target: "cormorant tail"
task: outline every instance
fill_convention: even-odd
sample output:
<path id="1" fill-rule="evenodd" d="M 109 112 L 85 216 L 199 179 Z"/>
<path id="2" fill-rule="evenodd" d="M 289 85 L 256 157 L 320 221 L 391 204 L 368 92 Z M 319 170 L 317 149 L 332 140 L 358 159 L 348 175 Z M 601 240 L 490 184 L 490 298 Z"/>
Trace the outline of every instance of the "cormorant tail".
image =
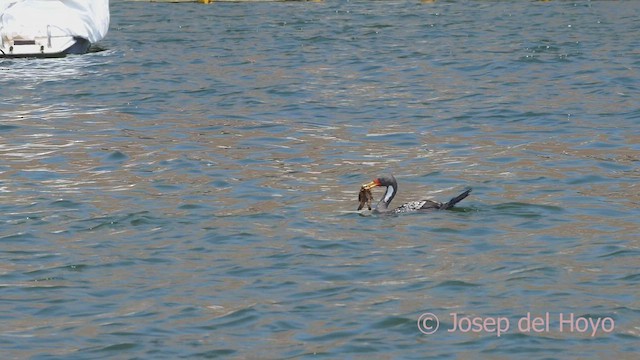
<path id="1" fill-rule="evenodd" d="M 441 206 L 440 209 L 445 210 L 452 208 L 453 206 L 464 199 L 469 195 L 472 190 L 471 188 L 470 188 L 465 191 L 459 195 L 453 198 Z"/>

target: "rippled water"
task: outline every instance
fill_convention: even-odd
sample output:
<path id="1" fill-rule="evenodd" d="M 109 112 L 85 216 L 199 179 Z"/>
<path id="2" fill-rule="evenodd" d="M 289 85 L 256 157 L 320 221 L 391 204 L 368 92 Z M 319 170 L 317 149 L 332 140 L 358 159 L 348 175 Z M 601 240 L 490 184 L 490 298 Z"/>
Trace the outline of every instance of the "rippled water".
<path id="1" fill-rule="evenodd" d="M 549 2 L 373 2 L 165 4 L 113 1 L 111 31 L 94 53 L 60 60 L 0 60 L 0 348 L 5 358 L 382 358 L 635 358 L 640 350 L 639 192 L 640 130 L 639 90 L 640 2 Z M 358 186 L 383 173 L 394 173 L 401 184 L 396 203 L 424 197 L 444 201 L 470 185 L 474 192 L 454 211 L 392 217 L 362 216 L 355 212 Z M 510 328 L 499 337 L 491 326 L 453 330 L 452 312 L 459 317 L 509 318 Z M 616 326 L 594 334 L 561 324 L 559 315 L 593 321 L 609 318 Z M 523 316 L 542 317 L 549 312 L 549 327 L 527 332 L 515 326 Z M 439 331 L 426 336 L 417 325 L 424 312 L 440 317 Z"/>

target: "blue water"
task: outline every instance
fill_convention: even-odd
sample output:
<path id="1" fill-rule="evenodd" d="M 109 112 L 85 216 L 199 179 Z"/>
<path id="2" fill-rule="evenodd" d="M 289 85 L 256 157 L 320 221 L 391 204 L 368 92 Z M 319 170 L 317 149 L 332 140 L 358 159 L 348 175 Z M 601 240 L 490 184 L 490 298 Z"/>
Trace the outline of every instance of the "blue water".
<path id="1" fill-rule="evenodd" d="M 639 162 L 640 158 L 640 54 L 640 3 L 631 1 L 472 2 L 356 1 L 177 4 L 112 1 L 110 34 L 88 55 L 42 60 L 0 60 L 0 350 L 6 359 L 264 358 L 489 359 L 635 359 L 640 351 L 640 230 Z M 423 198 L 445 201 L 468 186 L 474 191 L 453 211 L 383 217 L 356 213 L 358 187 L 384 173 L 394 173 L 401 186 L 394 203 Z M 437 333 L 422 334 L 433 322 L 419 322 L 425 312 L 441 319 Z M 528 315 L 547 323 L 528 331 L 516 325 Z M 507 318 L 511 327 L 499 336 L 490 319 Z M 479 331 L 463 321 L 488 320 Z M 588 321 L 602 325 L 593 336 Z"/>

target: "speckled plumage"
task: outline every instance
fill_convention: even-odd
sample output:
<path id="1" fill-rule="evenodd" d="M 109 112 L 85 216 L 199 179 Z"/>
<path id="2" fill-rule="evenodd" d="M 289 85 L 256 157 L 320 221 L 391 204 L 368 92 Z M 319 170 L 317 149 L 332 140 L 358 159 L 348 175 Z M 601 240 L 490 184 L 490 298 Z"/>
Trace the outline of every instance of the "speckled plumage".
<path id="1" fill-rule="evenodd" d="M 393 210 L 393 213 L 399 214 L 424 210 L 436 210 L 441 208 L 443 204 L 441 203 L 429 200 L 422 200 L 418 201 L 412 201 L 404 204 Z"/>

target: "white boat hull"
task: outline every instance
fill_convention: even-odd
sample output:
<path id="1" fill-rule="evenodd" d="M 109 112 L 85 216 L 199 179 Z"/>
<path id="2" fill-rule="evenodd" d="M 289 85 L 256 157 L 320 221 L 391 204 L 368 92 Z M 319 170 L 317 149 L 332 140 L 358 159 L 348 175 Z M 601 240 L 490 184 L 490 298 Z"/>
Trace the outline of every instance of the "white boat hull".
<path id="1" fill-rule="evenodd" d="M 81 54 L 86 53 L 91 45 L 88 40 L 79 37 L 67 36 L 57 36 L 59 37 L 37 38 L 32 40 L 12 39 L 13 40 L 3 39 L 0 45 L 0 57 L 10 58 L 33 57 L 63 57 L 69 54 Z"/>
<path id="2" fill-rule="evenodd" d="M 109 0 L 4 0 L 0 0 L 0 57 L 58 57 L 70 54 L 81 54 L 87 52 L 91 44 L 100 41 L 108 31 L 110 17 L 109 12 Z"/>

